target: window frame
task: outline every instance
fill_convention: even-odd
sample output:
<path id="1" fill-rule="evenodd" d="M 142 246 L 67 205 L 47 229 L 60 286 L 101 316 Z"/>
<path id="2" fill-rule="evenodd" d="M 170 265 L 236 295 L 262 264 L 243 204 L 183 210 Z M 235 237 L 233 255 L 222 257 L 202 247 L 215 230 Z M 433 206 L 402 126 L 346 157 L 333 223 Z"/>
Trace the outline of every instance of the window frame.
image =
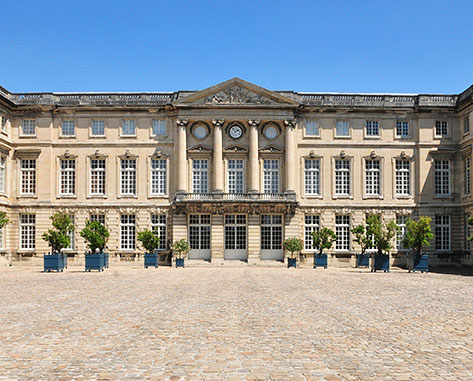
<path id="1" fill-rule="evenodd" d="M 464 116 L 463 123 L 463 135 L 468 135 L 470 132 L 470 119 L 469 114 L 467 114 Z"/>
<path id="2" fill-rule="evenodd" d="M 151 121 L 151 137 L 157 137 L 161 136 L 164 137 L 168 135 L 167 120 L 168 119 L 157 119 L 153 118 Z M 156 123 L 154 122 L 163 122 L 164 126 L 164 134 L 156 134 L 154 128 L 155 128 L 154 124 Z"/>
<path id="3" fill-rule="evenodd" d="M 452 220 L 451 215 L 435 215 L 434 222 L 435 222 L 434 227 L 434 240 L 435 250 L 439 252 L 451 252 L 451 243 L 452 245 L 451 238 L 452 233 L 451 224 Z M 444 231 L 448 228 L 448 247 L 444 248 L 445 244 L 444 239 Z M 448 224 L 444 223 L 445 216 L 448 220 Z M 441 219 L 442 220 L 439 224 L 437 221 Z M 439 234 L 438 228 L 441 232 Z"/>
<path id="4" fill-rule="evenodd" d="M 19 136 L 20 138 L 25 137 L 27 138 L 36 137 L 37 131 L 36 133 L 37 127 L 36 119 L 34 118 L 25 118 L 24 120 L 23 118 L 20 127 L 20 131 Z M 32 122 L 33 124 L 32 129 L 33 127 L 33 132 L 30 134 L 26 134 L 24 133 L 25 129 L 25 125 L 24 127 L 25 122 Z M 31 126 L 30 126 L 27 128 L 31 128 Z"/>
<path id="5" fill-rule="evenodd" d="M 334 134 L 334 138 L 340 139 L 349 139 L 351 138 L 351 134 L 352 124 L 349 119 L 337 119 L 335 122 Z M 339 135 L 338 132 L 338 124 L 341 123 L 347 123 L 348 130 L 346 135 Z"/>
<path id="6" fill-rule="evenodd" d="M 384 162 L 383 158 L 377 156 L 373 157 L 372 156 L 363 158 L 363 197 L 366 199 L 384 199 L 384 188 L 383 184 L 384 178 L 383 174 Z M 379 192 L 377 193 L 368 193 L 368 173 L 377 173 L 378 179 L 377 177 Z M 373 163 L 377 161 L 379 166 L 377 169 L 373 168 L 367 169 L 368 163 Z"/>
<path id="7" fill-rule="evenodd" d="M 59 127 L 59 137 L 62 138 L 75 138 L 76 136 L 76 121 L 73 119 L 62 119 L 60 124 Z M 72 123 L 72 134 L 64 134 L 64 129 L 65 125 L 69 124 Z M 67 128 L 70 128 L 70 126 L 67 126 Z"/>
<path id="8" fill-rule="evenodd" d="M 411 138 L 412 134 L 412 125 L 411 120 L 405 119 L 396 119 L 394 122 L 394 138 L 397 139 L 407 139 Z M 407 134 L 398 134 L 398 123 L 407 123 Z M 401 129 L 404 129 L 404 126 L 402 126 Z"/>
<path id="9" fill-rule="evenodd" d="M 204 157 L 194 157 L 189 161 L 191 161 L 190 166 L 190 177 L 191 193 L 203 194 L 210 193 L 210 188 L 211 162 L 210 158 Z M 197 188 L 194 187 L 196 178 L 195 175 L 199 173 L 199 191 L 196 191 Z M 207 168 L 202 168 L 201 166 L 202 162 L 206 162 Z M 205 186 L 203 186 L 202 177 L 205 172 Z M 200 163 L 199 168 L 194 168 L 194 166 L 197 162 Z M 205 188 L 205 191 L 202 189 Z"/>
<path id="10" fill-rule="evenodd" d="M 375 119 L 367 119 L 365 120 L 364 129 L 364 138 L 367 139 L 380 139 L 381 137 L 381 124 L 379 120 Z M 377 132 L 379 132 L 375 135 L 371 134 L 368 134 L 368 123 L 376 123 L 377 127 Z"/>
<path id="11" fill-rule="evenodd" d="M 278 157 L 261 157 L 261 193 L 268 194 L 277 194 L 281 193 L 282 179 L 281 172 L 281 159 Z M 277 180 L 278 184 L 276 193 L 273 190 L 273 175 L 277 173 Z M 266 192 L 265 187 L 265 178 L 268 173 L 270 180 L 269 192 Z M 272 168 L 272 161 L 276 161 L 278 165 L 277 169 Z M 266 169 L 264 166 L 266 161 L 270 161 L 270 168 Z"/>
<path id="12" fill-rule="evenodd" d="M 58 157 L 58 190 L 57 197 L 62 198 L 69 198 L 76 197 L 77 193 L 77 160 L 75 156 L 73 157 Z M 73 172 L 73 183 L 74 193 L 63 193 L 62 190 L 63 189 L 62 185 L 63 176 L 62 178 L 63 170 L 67 173 Z M 75 167 L 71 171 L 71 168 L 62 169 L 62 161 L 73 162 Z"/>
<path id="13" fill-rule="evenodd" d="M 36 214 L 20 213 L 19 218 L 19 251 L 24 252 L 30 252 L 36 250 Z M 24 241 L 28 243 L 27 247 L 24 247 L 23 244 Z M 23 217 L 26 217 L 27 222 L 23 222 Z M 25 236 L 25 240 L 23 239 Z"/>
<path id="14" fill-rule="evenodd" d="M 120 251 L 125 252 L 134 252 L 137 248 L 136 244 L 137 230 L 137 221 L 136 214 L 131 214 L 126 213 L 120 214 L 119 227 L 120 227 L 119 238 L 119 243 Z M 133 231 L 133 242 L 131 239 L 131 233 L 129 237 L 124 237 L 124 226 L 126 229 L 128 235 L 129 233 L 128 229 Z M 129 221 L 132 216 L 133 223 L 129 222 L 131 221 L 123 222 L 125 216 Z M 125 238 L 127 242 L 124 241 Z M 126 243 L 126 245 L 123 244 Z"/>
<path id="15" fill-rule="evenodd" d="M 120 156 L 117 163 L 118 175 L 117 177 L 118 181 L 118 198 L 138 198 L 138 185 L 139 179 L 138 172 L 139 164 L 137 156 L 130 156 L 128 157 L 124 156 Z M 128 181 L 129 183 L 127 187 L 132 188 L 134 187 L 134 192 L 123 193 L 124 185 L 124 181 Z M 126 167 L 125 170 L 122 166 L 123 162 L 124 161 L 134 162 L 134 168 Z M 133 176 L 127 180 L 123 177 L 124 173 L 125 172 Z"/>
<path id="16" fill-rule="evenodd" d="M 449 158 L 445 158 L 437 157 L 433 159 L 433 168 L 434 176 L 433 181 L 434 179 L 433 190 L 434 198 L 447 198 L 452 197 L 453 192 L 452 175 L 452 163 L 453 161 Z M 448 173 L 448 193 L 438 193 L 437 188 L 443 189 L 445 185 L 444 182 L 444 178 L 442 174 Z M 442 168 L 436 168 L 436 164 L 441 162 L 444 163 L 448 163 L 448 169 Z M 438 179 L 441 179 L 440 183 L 436 183 Z M 437 176 L 439 173 L 440 177 Z"/>
<path id="17" fill-rule="evenodd" d="M 120 131 L 120 138 L 133 138 L 137 136 L 137 132 L 138 124 L 136 119 L 123 119 L 121 120 Z M 125 134 L 124 131 L 125 126 L 124 125 L 125 123 L 129 123 L 133 122 L 134 127 L 133 125 L 134 131 L 133 129 L 133 134 Z"/>
<path id="18" fill-rule="evenodd" d="M 303 137 L 306 138 L 314 139 L 316 138 L 320 138 L 321 136 L 320 129 L 321 131 L 320 122 L 318 119 L 305 119 L 304 122 L 303 133 Z M 307 124 L 309 123 L 315 123 L 317 126 L 317 134 L 308 134 L 307 132 L 308 126 Z"/>
<path id="19" fill-rule="evenodd" d="M 302 186 L 303 187 L 302 192 L 303 196 L 309 198 L 322 198 L 323 184 L 322 180 L 323 174 L 323 158 L 318 156 L 310 157 L 302 157 L 302 177 L 303 181 Z M 316 170 L 312 168 L 309 168 L 309 173 L 318 173 L 318 188 L 319 188 L 317 193 L 306 193 L 306 184 L 307 186 L 306 179 L 306 172 L 307 170 L 306 165 L 306 161 L 318 161 L 319 168 Z"/>
<path id="20" fill-rule="evenodd" d="M 19 167 L 20 175 L 18 179 L 19 181 L 19 197 L 37 197 L 37 190 L 38 186 L 37 181 L 38 181 L 37 174 L 37 169 L 38 167 L 37 163 L 38 159 L 30 157 L 18 157 L 19 163 Z M 24 176 L 26 172 L 34 172 L 34 192 L 23 192 L 23 182 Z M 34 168 L 23 168 L 23 162 L 25 161 L 34 162 Z M 27 187 L 31 187 L 31 183 L 30 185 Z"/>
<path id="21" fill-rule="evenodd" d="M 101 156 L 93 156 L 88 158 L 88 179 L 87 198 L 107 198 L 108 192 L 107 193 L 108 187 L 107 171 L 108 167 L 108 158 Z M 104 193 L 92 193 L 92 162 L 96 160 L 103 161 L 104 165 L 103 169 L 101 168 L 95 169 L 95 171 L 104 173 L 103 179 L 104 183 L 103 187 L 104 189 Z"/>
<path id="22" fill-rule="evenodd" d="M 302 249 L 306 252 L 314 253 L 318 251 L 318 248 L 314 248 L 313 245 L 313 241 L 311 236 L 309 235 L 314 231 L 319 231 L 320 229 L 320 222 L 321 218 L 320 214 L 305 214 L 304 217 L 304 249 Z M 309 223 L 307 223 L 308 216 L 312 221 Z M 309 239 L 308 236 L 310 236 L 310 245 L 307 241 Z M 314 222 L 314 219 L 318 220 L 316 221 L 318 222 Z"/>
<path id="23" fill-rule="evenodd" d="M 7 176 L 8 166 L 7 162 L 8 156 L 0 153 L 0 195 L 6 196 L 8 195 L 8 191 Z"/>
<path id="24" fill-rule="evenodd" d="M 394 198 L 399 199 L 409 199 L 413 197 L 414 192 L 413 171 L 414 163 L 412 157 L 394 157 L 392 162 L 393 168 L 393 192 Z M 409 164 L 409 168 L 407 172 L 408 173 L 409 189 L 409 194 L 402 193 L 398 193 L 398 189 L 397 176 L 398 172 L 397 165 L 398 160 L 400 162 L 406 162 Z M 406 173 L 404 168 L 399 169 L 399 173 Z"/>
<path id="25" fill-rule="evenodd" d="M 243 157 L 239 156 L 237 157 L 229 157 L 225 159 L 225 183 L 226 193 L 230 193 L 234 194 L 245 193 L 246 191 L 246 159 Z M 242 173 L 242 192 L 231 192 L 230 187 L 230 172 L 239 172 L 241 171 Z M 230 169 L 229 166 L 230 161 L 240 161 L 238 160 L 242 161 L 242 168 L 240 169 Z M 236 178 L 235 181 L 236 183 Z"/>
<path id="26" fill-rule="evenodd" d="M 96 118 L 98 119 L 91 118 L 90 121 L 89 137 L 92 138 L 105 138 L 107 134 L 107 122 L 105 118 L 103 119 Z M 103 122 L 103 134 L 94 134 L 93 126 L 94 122 Z"/>
<path id="27" fill-rule="evenodd" d="M 164 213 L 151 213 L 150 216 L 150 231 L 154 231 L 158 230 L 159 232 L 160 241 L 158 250 L 166 250 L 168 249 L 167 240 L 167 228 L 168 216 Z M 160 221 L 158 221 L 162 219 L 161 217 L 164 217 L 164 222 Z M 162 237 L 164 237 L 164 240 L 162 240 Z"/>
<path id="28" fill-rule="evenodd" d="M 333 157 L 332 164 L 332 173 L 333 189 L 333 193 L 332 197 L 335 199 L 349 199 L 353 198 L 353 183 L 352 179 L 353 175 L 353 157 Z M 337 174 L 339 171 L 343 173 L 346 172 L 346 168 L 342 168 L 337 170 L 337 161 L 348 162 L 348 193 L 337 193 Z"/>
<path id="29" fill-rule="evenodd" d="M 352 247 L 351 240 L 351 216 L 346 214 L 339 214 L 341 215 L 336 214 L 335 217 L 335 232 L 337 236 L 337 238 L 335 242 L 334 249 L 335 252 L 350 252 Z M 337 234 L 337 227 L 340 227 L 346 229 L 348 239 L 347 240 L 343 239 L 341 243 L 345 243 L 346 240 L 347 242 L 347 248 L 345 247 L 341 248 L 337 248 L 337 246 L 339 242 L 338 237 L 342 237 L 340 239 L 344 238 L 341 234 Z M 337 217 L 340 217 L 348 220 L 348 225 L 344 220 L 342 224 L 337 224 Z"/>
<path id="30" fill-rule="evenodd" d="M 434 138 L 436 139 L 449 138 L 450 136 L 450 124 L 448 120 L 442 119 L 436 119 L 434 125 Z M 443 129 L 444 128 L 446 129 L 445 134 L 441 133 L 439 135 L 439 129 Z"/>
<path id="31" fill-rule="evenodd" d="M 148 158 L 148 167 L 149 185 L 148 189 L 149 193 L 149 197 L 164 197 L 168 195 L 168 191 L 169 173 L 168 169 L 169 167 L 169 160 L 164 157 L 158 157 L 152 156 Z M 153 192 L 153 172 L 164 172 L 164 193 L 157 193 Z M 153 161 L 165 161 L 165 166 L 164 170 L 161 168 L 153 169 Z M 162 180 L 161 176 L 158 180 Z"/>

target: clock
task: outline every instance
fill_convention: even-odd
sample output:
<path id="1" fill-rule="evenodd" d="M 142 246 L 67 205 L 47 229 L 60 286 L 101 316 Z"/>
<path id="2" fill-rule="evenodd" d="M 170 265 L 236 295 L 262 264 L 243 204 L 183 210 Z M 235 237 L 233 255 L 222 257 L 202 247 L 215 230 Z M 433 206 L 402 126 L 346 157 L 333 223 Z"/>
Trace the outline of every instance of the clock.
<path id="1" fill-rule="evenodd" d="M 237 139 L 241 137 L 243 133 L 243 131 L 241 127 L 237 125 L 233 125 L 229 130 L 229 134 L 233 139 Z"/>

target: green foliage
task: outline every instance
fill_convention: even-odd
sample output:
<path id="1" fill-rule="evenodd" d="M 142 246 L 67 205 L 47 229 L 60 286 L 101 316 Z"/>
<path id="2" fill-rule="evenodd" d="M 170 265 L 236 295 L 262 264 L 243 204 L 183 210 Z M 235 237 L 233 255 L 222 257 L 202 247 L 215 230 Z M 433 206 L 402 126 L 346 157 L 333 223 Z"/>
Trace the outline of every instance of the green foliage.
<path id="1" fill-rule="evenodd" d="M 469 226 L 473 226 L 473 216 L 470 216 L 468 219 L 468 224 Z M 469 241 L 473 241 L 473 233 L 468 239 Z"/>
<path id="2" fill-rule="evenodd" d="M 94 253 L 98 247 L 99 251 L 103 251 L 110 234 L 108 230 L 104 225 L 97 221 L 92 221 L 88 220 L 85 227 L 80 233 L 81 237 L 85 239 L 88 248 Z"/>
<path id="3" fill-rule="evenodd" d="M 431 245 L 429 241 L 433 238 L 433 234 L 431 231 L 431 218 L 426 216 L 422 216 L 416 221 L 409 219 L 406 222 L 406 233 L 403 240 L 403 246 L 410 248 L 414 252 L 421 256 L 423 247 Z"/>
<path id="4" fill-rule="evenodd" d="M 354 236 L 354 237 L 353 241 L 359 245 L 361 250 L 361 254 L 365 254 L 366 250 L 373 247 L 373 242 L 372 237 L 368 235 L 367 230 L 364 225 L 357 225 L 351 230 Z"/>
<path id="5" fill-rule="evenodd" d="M 183 258 L 190 250 L 190 245 L 188 241 L 184 239 L 180 239 L 182 240 L 176 241 L 171 245 L 171 247 L 173 252 L 177 258 Z"/>
<path id="6" fill-rule="evenodd" d="M 70 244 L 70 234 L 74 229 L 73 223 L 68 215 L 63 213 L 57 213 L 50 217 L 52 221 L 53 229 L 48 229 L 48 232 L 42 235 L 43 240 L 47 241 L 53 252 L 58 251 L 69 246 Z"/>
<path id="7" fill-rule="evenodd" d="M 158 231 L 151 231 L 148 229 L 143 230 L 145 231 L 138 232 L 137 239 L 148 253 L 152 253 L 159 248 L 160 239 L 158 235 Z"/>
<path id="8" fill-rule="evenodd" d="M 367 217 L 367 232 L 368 236 L 372 239 L 372 247 L 377 248 L 377 254 L 389 253 L 393 246 L 392 243 L 397 231 L 397 226 L 393 219 L 387 222 L 388 223 L 382 221 L 380 216 L 376 215 L 372 215 Z"/>
<path id="9" fill-rule="evenodd" d="M 2 211 L 0 211 L 0 229 L 4 227 L 4 226 L 10 222 L 6 214 L 6 212 Z"/>
<path id="10" fill-rule="evenodd" d="M 294 258 L 294 253 L 296 252 L 300 252 L 303 248 L 303 243 L 301 239 L 294 237 L 285 240 L 283 244 L 283 248 L 285 251 L 289 251 L 291 253 L 291 257 Z"/>
<path id="11" fill-rule="evenodd" d="M 313 246 L 319 249 L 319 254 L 323 254 L 323 249 L 330 249 L 335 241 L 337 237 L 334 231 L 328 228 L 322 228 L 317 231 L 312 232 L 311 234 L 313 242 Z"/>

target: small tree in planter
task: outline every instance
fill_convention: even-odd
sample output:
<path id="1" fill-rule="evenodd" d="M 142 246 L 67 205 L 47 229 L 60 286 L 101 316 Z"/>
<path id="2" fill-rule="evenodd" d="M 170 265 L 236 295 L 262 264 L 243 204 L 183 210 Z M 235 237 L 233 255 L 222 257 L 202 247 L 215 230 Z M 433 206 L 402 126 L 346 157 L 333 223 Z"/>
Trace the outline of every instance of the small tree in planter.
<path id="1" fill-rule="evenodd" d="M 293 267 L 295 268 L 297 264 L 297 259 L 295 255 L 295 253 L 300 252 L 303 248 L 303 243 L 301 239 L 294 237 L 285 240 L 283 244 L 283 248 L 284 250 L 289 252 L 291 254 L 288 258 L 288 269 L 289 267 Z"/>
<path id="2" fill-rule="evenodd" d="M 371 237 L 367 233 L 367 229 L 362 225 L 357 225 L 351 230 L 354 236 L 353 241 L 360 246 L 360 254 L 356 256 L 356 266 L 359 267 L 363 266 L 368 268 L 369 264 L 369 255 L 365 251 L 373 246 L 373 242 Z"/>
<path id="3" fill-rule="evenodd" d="M 317 231 L 312 232 L 311 234 L 313 242 L 313 247 L 318 248 L 319 252 L 318 254 L 314 254 L 314 268 L 324 266 L 322 267 L 327 268 L 327 254 L 323 254 L 323 249 L 330 249 L 335 241 L 337 237 L 334 231 L 328 228 L 322 228 Z"/>
<path id="4" fill-rule="evenodd" d="M 190 250 L 190 245 L 188 241 L 184 239 L 180 239 L 182 240 L 175 241 L 171 246 L 173 252 L 176 258 L 176 267 L 184 267 L 184 259 L 187 254 Z"/>
<path id="5" fill-rule="evenodd" d="M 403 240 L 403 245 L 412 250 L 408 258 L 408 266 L 409 272 L 419 270 L 417 271 L 428 272 L 428 255 L 423 255 L 422 252 L 423 248 L 430 245 L 430 241 L 433 237 L 431 230 L 431 218 L 426 216 L 422 216 L 416 221 L 408 219 L 406 223 L 406 233 Z"/>
<path id="6" fill-rule="evenodd" d="M 139 241 L 146 251 L 144 257 L 144 267 L 147 268 L 150 266 L 158 267 L 158 250 L 160 242 L 160 239 L 157 231 L 151 231 L 148 229 L 143 230 L 145 231 L 138 232 L 137 239 Z"/>
<path id="7" fill-rule="evenodd" d="M 372 271 L 381 270 L 385 272 L 389 272 L 389 253 L 392 248 L 392 243 L 397 231 L 397 224 L 392 220 L 386 223 L 382 221 L 380 216 L 376 215 L 372 215 L 367 217 L 367 233 L 373 241 L 373 246 L 376 250 L 374 257 L 374 263 L 372 267 Z"/>
<path id="8" fill-rule="evenodd" d="M 70 234 L 74 229 L 73 223 L 68 215 L 63 213 L 57 213 L 50 217 L 52 221 L 53 229 L 48 229 L 48 233 L 43 233 L 42 238 L 48 243 L 51 248 L 51 255 L 44 255 L 44 271 L 52 271 L 50 270 L 62 271 L 66 265 L 66 261 L 63 255 L 62 250 L 70 245 Z"/>
<path id="9" fill-rule="evenodd" d="M 85 240 L 90 251 L 89 254 L 86 250 L 85 261 L 85 267 L 86 271 L 94 270 L 103 271 L 105 264 L 104 249 L 110 235 L 108 229 L 104 225 L 97 221 L 87 221 L 84 229 L 79 233 Z"/>

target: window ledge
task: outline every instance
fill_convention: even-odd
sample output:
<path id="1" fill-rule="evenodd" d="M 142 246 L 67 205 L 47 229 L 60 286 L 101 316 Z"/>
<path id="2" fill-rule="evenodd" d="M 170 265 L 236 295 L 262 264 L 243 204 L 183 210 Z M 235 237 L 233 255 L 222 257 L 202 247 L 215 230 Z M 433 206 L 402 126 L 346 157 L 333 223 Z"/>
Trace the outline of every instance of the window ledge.
<path id="1" fill-rule="evenodd" d="M 136 138 L 136 134 L 134 135 L 120 135 L 120 138 Z"/>
<path id="2" fill-rule="evenodd" d="M 337 195 L 333 196 L 333 199 L 353 199 L 353 196 L 351 195 Z"/>
<path id="3" fill-rule="evenodd" d="M 33 199 L 37 199 L 38 197 L 35 193 L 34 195 L 20 194 L 22 195 L 18 195 L 17 198 L 21 199 L 25 199 L 29 198 Z"/>
<path id="4" fill-rule="evenodd" d="M 395 139 L 398 140 L 406 140 L 411 139 L 411 136 L 409 135 L 407 136 L 395 136 Z"/>
<path id="5" fill-rule="evenodd" d="M 334 139 L 351 139 L 351 136 L 350 135 L 346 136 L 336 136 L 338 135 L 334 136 Z"/>
<path id="6" fill-rule="evenodd" d="M 373 140 L 377 140 L 381 139 L 381 136 L 379 135 L 366 135 L 365 134 L 364 139 Z"/>
<path id="7" fill-rule="evenodd" d="M 137 199 L 138 197 L 139 196 L 135 194 L 133 195 L 118 195 L 117 198 L 120 199 Z"/>
<path id="8" fill-rule="evenodd" d="M 443 136 L 439 135 L 435 135 L 434 138 L 434 140 L 450 139 L 451 139 L 451 136 L 447 135 Z"/>
<path id="9" fill-rule="evenodd" d="M 88 195 L 87 198 L 90 199 L 105 199 L 109 197 L 107 195 L 103 195 L 97 194 L 99 195 Z"/>
<path id="10" fill-rule="evenodd" d="M 156 194 L 155 194 L 148 195 L 148 198 L 159 199 L 167 199 L 170 197 L 166 194 L 161 194 L 163 195 Z"/>
<path id="11" fill-rule="evenodd" d="M 305 135 L 304 134 L 303 139 L 321 139 L 321 136 L 319 135 Z"/>
<path id="12" fill-rule="evenodd" d="M 89 138 L 96 139 L 103 138 L 101 139 L 106 138 L 106 135 L 91 135 L 90 133 Z"/>
<path id="13" fill-rule="evenodd" d="M 370 199 L 383 200 L 384 198 L 384 196 L 380 195 L 365 195 L 364 194 L 363 199 Z"/>
<path id="14" fill-rule="evenodd" d="M 57 138 L 62 139 L 75 139 L 76 137 L 76 135 L 61 135 Z"/>
<path id="15" fill-rule="evenodd" d="M 32 135 L 19 135 L 19 138 L 36 138 L 36 134 Z"/>
<path id="16" fill-rule="evenodd" d="M 414 197 L 411 195 L 396 195 L 395 198 L 398 199 L 411 199 Z"/>
<path id="17" fill-rule="evenodd" d="M 60 194 L 56 196 L 58 197 L 56 198 L 65 199 L 77 199 L 77 195 L 73 194 L 75 195 Z"/>
<path id="18" fill-rule="evenodd" d="M 0 130 L 0 132 L 6 136 L 8 136 L 8 132 L 4 130 Z"/>
<path id="19" fill-rule="evenodd" d="M 455 197 L 454 196 L 450 194 L 451 195 L 434 195 L 433 199 L 437 199 L 442 200 L 442 199 L 447 200 L 451 200 Z"/>
<path id="20" fill-rule="evenodd" d="M 322 195 L 312 194 L 304 194 L 304 198 L 311 199 L 323 199 L 323 196 Z"/>

